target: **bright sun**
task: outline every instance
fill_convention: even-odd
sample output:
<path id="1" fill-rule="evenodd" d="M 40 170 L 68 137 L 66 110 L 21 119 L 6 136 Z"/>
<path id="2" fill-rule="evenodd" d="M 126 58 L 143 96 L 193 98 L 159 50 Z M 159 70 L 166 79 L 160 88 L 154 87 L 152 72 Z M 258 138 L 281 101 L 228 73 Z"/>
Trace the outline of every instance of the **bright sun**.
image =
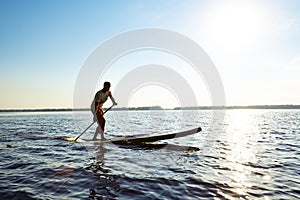
<path id="1" fill-rule="evenodd" d="M 205 37 L 209 42 L 228 50 L 239 50 L 244 47 L 248 46 L 258 41 L 259 36 L 261 36 L 265 30 L 266 26 L 266 22 L 265 15 L 260 6 L 254 1 L 224 1 L 215 5 L 208 13 L 205 19 L 205 24 L 202 31 L 205 33 Z"/>

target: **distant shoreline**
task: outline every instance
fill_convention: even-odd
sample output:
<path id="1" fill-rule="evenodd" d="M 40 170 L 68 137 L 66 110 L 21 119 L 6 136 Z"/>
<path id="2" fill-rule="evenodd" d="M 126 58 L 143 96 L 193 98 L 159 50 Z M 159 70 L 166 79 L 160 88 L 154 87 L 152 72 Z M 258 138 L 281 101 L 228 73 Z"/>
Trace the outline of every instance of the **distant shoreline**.
<path id="1" fill-rule="evenodd" d="M 227 109 L 225 110 L 238 109 L 300 109 L 300 105 L 254 105 L 250 106 L 206 106 L 186 107 L 176 107 L 172 109 L 165 109 L 159 106 L 147 107 L 128 107 L 130 108 L 123 107 L 119 108 L 117 107 L 112 109 L 112 110 L 117 111 L 132 111 L 163 110 L 222 110 Z M 67 108 L 51 108 L 47 109 L 48 108 L 44 109 L 0 109 L 0 112 L 52 112 L 83 111 L 90 111 L 90 109 L 88 108 L 77 109 Z"/>

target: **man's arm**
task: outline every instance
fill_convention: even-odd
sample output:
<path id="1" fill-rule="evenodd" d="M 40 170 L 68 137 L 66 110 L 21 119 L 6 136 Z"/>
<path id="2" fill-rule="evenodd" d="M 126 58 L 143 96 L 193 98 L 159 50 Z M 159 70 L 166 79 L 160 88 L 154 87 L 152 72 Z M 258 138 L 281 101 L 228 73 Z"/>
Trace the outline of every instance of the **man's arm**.
<path id="1" fill-rule="evenodd" d="M 113 105 L 117 105 L 117 104 L 111 93 L 112 92 L 109 92 L 109 96 L 113 104 Z"/>

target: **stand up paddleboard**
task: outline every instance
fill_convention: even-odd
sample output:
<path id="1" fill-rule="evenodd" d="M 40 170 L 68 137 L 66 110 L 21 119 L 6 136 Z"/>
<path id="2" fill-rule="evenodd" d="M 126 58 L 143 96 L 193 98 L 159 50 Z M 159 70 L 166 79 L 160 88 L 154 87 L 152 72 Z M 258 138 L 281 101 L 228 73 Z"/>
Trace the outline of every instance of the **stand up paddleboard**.
<path id="1" fill-rule="evenodd" d="M 104 143 L 112 143 L 122 145 L 134 144 L 149 143 L 158 141 L 163 140 L 172 139 L 186 136 L 194 134 L 199 132 L 202 130 L 201 127 L 199 127 L 197 128 L 185 131 L 173 133 L 163 134 L 148 134 L 132 136 L 128 136 L 112 138 L 105 140 L 86 140 L 78 139 L 77 142 L 85 142 L 90 141 Z M 74 143 L 75 138 L 64 138 L 62 137 L 58 139 L 62 139 L 68 141 L 73 141 Z"/>

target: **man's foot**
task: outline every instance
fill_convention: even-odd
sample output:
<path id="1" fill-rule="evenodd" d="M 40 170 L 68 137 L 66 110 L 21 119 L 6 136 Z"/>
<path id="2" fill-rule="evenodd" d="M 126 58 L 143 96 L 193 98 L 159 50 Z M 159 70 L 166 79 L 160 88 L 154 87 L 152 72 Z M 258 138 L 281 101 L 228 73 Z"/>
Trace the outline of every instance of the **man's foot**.
<path id="1" fill-rule="evenodd" d="M 102 136 L 101 141 L 106 141 L 107 139 L 103 137 Z"/>
<path id="2" fill-rule="evenodd" d="M 92 140 L 97 140 L 97 138 L 95 137 L 93 137 Z"/>

